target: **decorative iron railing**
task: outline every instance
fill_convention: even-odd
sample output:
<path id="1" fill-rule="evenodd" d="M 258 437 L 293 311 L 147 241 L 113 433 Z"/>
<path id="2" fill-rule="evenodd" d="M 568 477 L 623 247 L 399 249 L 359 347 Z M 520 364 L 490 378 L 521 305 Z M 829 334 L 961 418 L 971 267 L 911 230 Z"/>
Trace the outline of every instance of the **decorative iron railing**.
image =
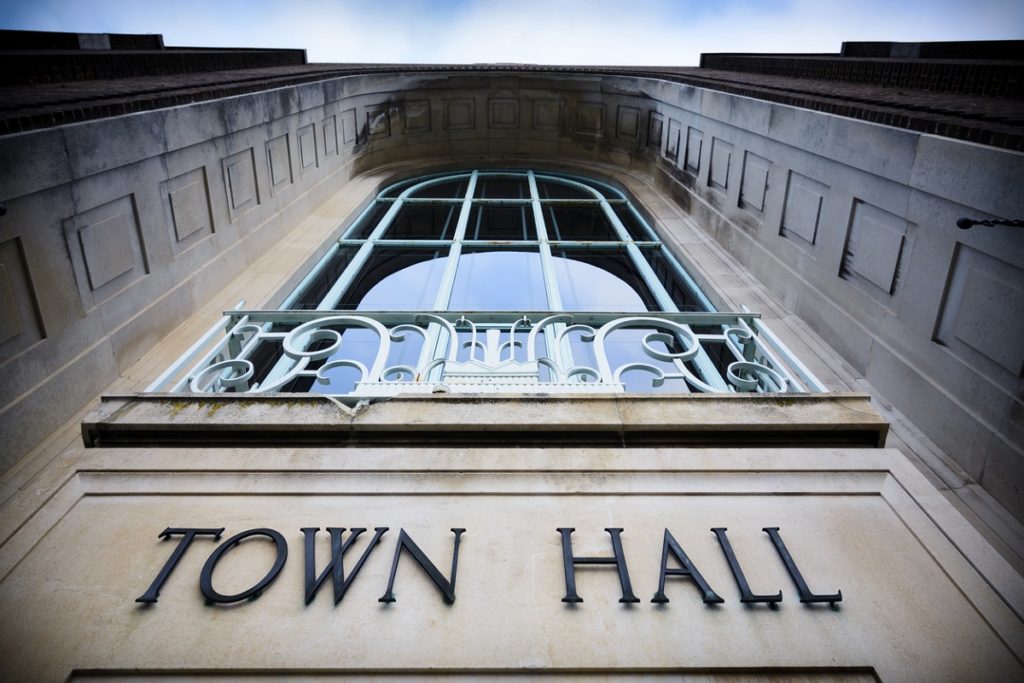
<path id="1" fill-rule="evenodd" d="M 640 391 L 785 393 L 827 391 L 820 381 L 779 341 L 754 313 L 508 313 L 496 312 L 456 313 L 274 310 L 237 310 L 231 311 L 146 390 L 150 392 L 240 393 L 315 392 L 350 400 L 375 399 L 406 393 L 507 391 L 538 394 Z"/>

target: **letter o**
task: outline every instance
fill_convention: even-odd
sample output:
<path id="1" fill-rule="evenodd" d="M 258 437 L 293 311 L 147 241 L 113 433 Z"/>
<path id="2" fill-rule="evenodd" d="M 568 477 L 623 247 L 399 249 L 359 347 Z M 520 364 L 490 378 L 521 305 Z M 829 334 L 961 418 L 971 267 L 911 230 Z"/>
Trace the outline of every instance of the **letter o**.
<path id="1" fill-rule="evenodd" d="M 283 536 L 276 530 L 267 528 L 257 528 L 244 531 L 230 538 L 214 550 L 204 565 L 200 579 L 200 588 L 206 599 L 215 603 L 231 603 L 238 602 L 257 595 L 270 585 L 277 577 L 284 565 L 288 554 L 287 543 Z M 275 542 L 276 548 L 276 558 L 273 566 L 267 574 L 256 584 L 250 588 L 234 595 L 224 595 L 216 591 L 212 585 L 213 572 L 218 562 L 225 553 L 243 540 L 252 536 L 266 536 Z"/>

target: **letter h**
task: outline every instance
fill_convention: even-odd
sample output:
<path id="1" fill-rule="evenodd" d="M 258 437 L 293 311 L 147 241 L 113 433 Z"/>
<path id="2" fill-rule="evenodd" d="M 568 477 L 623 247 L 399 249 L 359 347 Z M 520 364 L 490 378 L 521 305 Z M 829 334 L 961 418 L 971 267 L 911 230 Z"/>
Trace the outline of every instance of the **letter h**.
<path id="1" fill-rule="evenodd" d="M 576 592 L 575 577 L 575 565 L 616 565 L 622 592 L 619 603 L 636 603 L 640 601 L 633 593 L 620 536 L 623 528 L 608 528 L 604 529 L 611 535 L 613 557 L 580 557 L 574 556 L 572 551 L 571 534 L 576 528 L 557 528 L 561 536 L 566 587 L 566 595 L 562 598 L 562 602 L 573 603 L 583 602 Z"/>

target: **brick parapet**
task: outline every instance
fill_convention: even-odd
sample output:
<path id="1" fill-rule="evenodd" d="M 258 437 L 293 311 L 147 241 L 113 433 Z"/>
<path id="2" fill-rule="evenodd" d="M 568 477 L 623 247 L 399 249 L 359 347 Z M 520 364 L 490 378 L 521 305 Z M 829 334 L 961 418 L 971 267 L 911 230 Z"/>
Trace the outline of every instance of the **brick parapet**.
<path id="1" fill-rule="evenodd" d="M 197 50 L 173 49 L 169 50 L 73 50 L 43 50 L 7 51 L 0 53 L 0 85 L 23 85 L 116 79 L 194 73 L 198 74 L 229 70 L 305 65 L 306 61 L 304 50 Z"/>
<path id="2" fill-rule="evenodd" d="M 970 61 L 946 60 L 853 58 L 833 56 L 791 56 L 716 54 L 704 54 L 701 60 L 701 67 L 710 70 L 729 71 L 816 80 L 876 85 L 880 86 L 993 97 L 1024 98 L 1024 62 L 1004 60 L 974 60 Z"/>

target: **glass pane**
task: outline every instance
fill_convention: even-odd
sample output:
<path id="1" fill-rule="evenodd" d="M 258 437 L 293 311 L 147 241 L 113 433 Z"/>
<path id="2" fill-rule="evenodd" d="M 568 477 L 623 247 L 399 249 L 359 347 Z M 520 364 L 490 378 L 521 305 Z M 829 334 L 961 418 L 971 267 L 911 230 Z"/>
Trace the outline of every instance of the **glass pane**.
<path id="1" fill-rule="evenodd" d="M 538 181 L 538 192 L 541 199 L 596 199 L 591 193 L 577 187 L 557 182 L 544 180 L 546 181 Z"/>
<path id="2" fill-rule="evenodd" d="M 635 241 L 650 241 L 657 239 L 646 226 L 634 210 L 629 205 L 621 203 L 612 203 L 610 205 L 630 236 Z"/>
<path id="3" fill-rule="evenodd" d="M 478 311 L 490 310 L 531 311 L 548 310 L 538 252 L 514 250 L 492 251 L 480 251 L 467 249 L 461 254 L 448 310 L 459 311 Z"/>
<path id="4" fill-rule="evenodd" d="M 652 249 L 641 249 L 642 253 L 655 272 L 657 276 L 668 292 L 672 300 L 680 311 L 704 311 L 708 309 L 695 294 L 678 275 L 675 269 L 662 252 L 662 247 Z"/>
<path id="5" fill-rule="evenodd" d="M 317 276 L 306 287 L 289 307 L 291 309 L 315 309 L 320 302 L 344 271 L 357 251 L 357 247 L 347 246 L 335 247 L 331 258 Z"/>
<path id="6" fill-rule="evenodd" d="M 253 376 L 251 381 L 262 383 L 283 354 L 281 341 L 276 339 L 265 339 L 260 341 L 247 358 L 253 365 Z M 290 330 L 295 325 L 291 325 L 284 329 L 273 329 L 277 332 Z"/>
<path id="7" fill-rule="evenodd" d="M 354 229 L 350 228 L 346 233 L 346 239 L 367 239 L 390 208 L 393 203 L 377 201 L 366 214 L 364 218 Z"/>
<path id="8" fill-rule="evenodd" d="M 470 240 L 537 240 L 532 204 L 517 206 L 475 205 L 470 210 L 465 239 Z"/>
<path id="9" fill-rule="evenodd" d="M 368 368 L 372 367 L 380 350 L 380 339 L 375 331 L 359 327 L 350 327 L 342 330 L 342 340 L 340 348 L 326 360 L 310 366 L 312 368 L 328 362 L 343 360 L 353 360 L 361 363 Z M 361 374 L 357 369 L 343 366 L 328 370 L 323 373 L 329 380 L 328 384 L 323 384 L 318 381 L 305 380 L 308 386 L 306 390 L 315 393 L 347 393 L 353 391 L 355 382 L 361 380 Z M 405 333 L 401 340 L 390 342 L 385 369 L 400 365 L 415 367 L 418 362 L 423 343 L 423 336 L 415 333 Z M 387 378 L 394 381 L 409 381 L 414 379 L 409 372 L 389 374 Z"/>
<path id="10" fill-rule="evenodd" d="M 460 204 L 403 204 L 397 215 L 385 232 L 383 239 L 452 239 L 460 210 Z"/>
<path id="11" fill-rule="evenodd" d="M 633 267 L 626 252 L 617 250 L 555 250 L 553 259 L 563 310 L 620 312 L 658 310 L 657 302 Z"/>
<path id="12" fill-rule="evenodd" d="M 644 351 L 644 340 L 654 333 L 671 334 L 668 329 L 652 328 L 625 328 L 613 331 L 606 337 L 605 350 L 609 364 L 613 371 L 629 364 L 637 363 L 652 367 L 667 375 L 677 374 L 678 370 L 672 362 L 653 358 Z M 638 368 L 623 373 L 620 377 L 628 393 L 683 392 L 687 390 L 684 379 L 669 379 L 660 387 L 654 387 L 653 380 L 659 375 L 651 370 Z M 656 351 L 671 353 L 679 353 L 685 350 L 677 338 L 667 342 L 660 340 L 648 340 L 648 344 Z"/>
<path id="13" fill-rule="evenodd" d="M 446 198 L 461 199 L 465 198 L 467 187 L 467 179 L 458 179 L 440 183 L 423 188 L 411 193 L 410 197 L 419 198 Z"/>
<path id="14" fill-rule="evenodd" d="M 337 309 L 382 310 L 432 310 L 448 256 L 448 250 L 422 250 L 377 248 L 373 253 L 344 295 Z"/>
<path id="15" fill-rule="evenodd" d="M 530 198 L 529 186 L 525 176 L 509 177 L 497 176 L 499 177 L 483 176 L 478 179 L 475 197 L 480 198 Z"/>
<path id="16" fill-rule="evenodd" d="M 619 241 L 619 238 L 599 205 L 574 206 L 570 205 L 545 205 L 544 212 L 549 240 L 580 241 Z"/>

